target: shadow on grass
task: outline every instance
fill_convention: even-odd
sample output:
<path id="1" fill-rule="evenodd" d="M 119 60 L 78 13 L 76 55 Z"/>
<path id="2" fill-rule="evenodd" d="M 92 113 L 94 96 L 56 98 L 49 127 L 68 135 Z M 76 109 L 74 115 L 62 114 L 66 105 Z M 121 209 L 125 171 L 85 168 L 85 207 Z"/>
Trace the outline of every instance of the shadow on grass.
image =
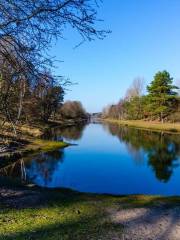
<path id="1" fill-rule="evenodd" d="M 39 204 L 32 208 L 29 207 L 24 209 L 15 209 L 15 207 L 1 208 L 1 211 L 3 211 L 5 220 L 8 224 L 7 228 L 0 233 L 0 240 L 10 240 L 15 239 L 19 240 L 34 239 L 68 240 L 103 239 L 112 239 L 115 237 L 120 237 L 122 230 L 122 226 L 111 222 L 103 208 L 95 201 L 93 201 L 86 195 L 63 189 L 62 190 L 42 192 L 46 195 L 43 197 L 47 197 L 46 202 Z M 0 217 L 0 223 L 1 221 L 1 215 Z"/>

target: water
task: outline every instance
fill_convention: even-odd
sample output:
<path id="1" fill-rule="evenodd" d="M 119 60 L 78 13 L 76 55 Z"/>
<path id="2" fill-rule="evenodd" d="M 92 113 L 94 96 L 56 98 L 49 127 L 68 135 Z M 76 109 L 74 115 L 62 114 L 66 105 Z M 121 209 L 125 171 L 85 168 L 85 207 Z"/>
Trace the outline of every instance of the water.
<path id="1" fill-rule="evenodd" d="M 90 124 L 85 126 L 81 125 L 64 129 L 54 129 L 46 134 L 45 138 L 58 140 L 63 139 L 76 145 L 67 148 L 34 156 L 30 156 L 26 159 L 22 159 L 13 164 L 6 167 L 5 172 L 6 174 L 35 184 L 39 186 L 51 188 L 57 188 L 62 187 L 69 188 L 83 192 L 118 194 L 150 194 L 173 195 L 180 195 L 180 135 L 176 134 L 167 134 L 160 132 L 159 133 L 114 125 Z M 4 167 L 0 170 L 0 174 L 3 175 Z"/>

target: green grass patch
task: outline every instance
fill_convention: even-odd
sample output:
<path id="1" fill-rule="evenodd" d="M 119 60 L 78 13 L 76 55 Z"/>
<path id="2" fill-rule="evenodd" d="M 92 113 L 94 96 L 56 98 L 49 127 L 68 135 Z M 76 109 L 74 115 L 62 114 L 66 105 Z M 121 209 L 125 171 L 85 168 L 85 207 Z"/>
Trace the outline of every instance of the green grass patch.
<path id="1" fill-rule="evenodd" d="M 69 144 L 64 142 L 54 141 L 52 141 L 46 140 L 37 139 L 33 141 L 31 145 L 30 143 L 31 150 L 33 150 L 34 148 L 34 150 L 38 148 L 40 150 L 45 152 L 55 150 L 61 148 L 63 148 L 69 146 Z"/>
<path id="2" fill-rule="evenodd" d="M 68 147 L 69 145 L 68 143 L 60 141 L 53 141 L 38 139 L 34 139 L 36 140 L 30 140 L 29 144 L 28 144 L 23 148 L 21 150 L 22 155 L 26 155 L 32 153 L 43 152 L 47 152 L 55 150 L 62 148 Z"/>

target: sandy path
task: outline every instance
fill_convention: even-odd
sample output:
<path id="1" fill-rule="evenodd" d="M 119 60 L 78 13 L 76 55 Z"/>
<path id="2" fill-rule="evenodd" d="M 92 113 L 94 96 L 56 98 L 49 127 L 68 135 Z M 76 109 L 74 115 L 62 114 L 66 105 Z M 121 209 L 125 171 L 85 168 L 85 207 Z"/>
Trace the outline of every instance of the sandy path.
<path id="1" fill-rule="evenodd" d="M 124 226 L 124 232 L 121 239 L 124 240 L 180 240 L 180 207 L 173 208 L 169 209 L 165 207 L 155 207 L 151 208 L 146 208 L 124 209 L 115 212 L 111 214 L 111 218 L 114 223 L 121 224 Z"/>

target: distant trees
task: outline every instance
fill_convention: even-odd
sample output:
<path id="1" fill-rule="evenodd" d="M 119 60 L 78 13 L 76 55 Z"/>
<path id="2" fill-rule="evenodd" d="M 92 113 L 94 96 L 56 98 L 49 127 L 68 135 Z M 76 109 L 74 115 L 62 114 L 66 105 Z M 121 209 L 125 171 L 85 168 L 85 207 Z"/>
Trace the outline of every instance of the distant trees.
<path id="1" fill-rule="evenodd" d="M 123 119 L 139 119 L 142 117 L 143 113 L 143 108 L 144 98 L 142 97 L 144 86 L 144 82 L 143 78 L 135 78 L 131 85 L 127 90 L 125 96 L 125 98 L 120 100 L 117 104 L 112 105 L 105 108 L 103 112 L 104 117 L 109 117 L 122 120 Z"/>
<path id="2" fill-rule="evenodd" d="M 132 84 L 126 93 L 125 98 L 120 100 L 117 104 L 106 107 L 103 112 L 103 116 L 116 119 L 138 120 L 139 119 L 159 120 L 163 122 L 165 120 L 176 121 L 180 121 L 180 99 L 178 96 L 178 87 L 173 85 L 173 80 L 170 75 L 167 71 L 163 71 L 157 73 L 149 86 L 147 86 L 148 94 L 143 96 L 143 88 L 144 84 L 142 79 L 139 78 L 134 80 Z"/>
<path id="3" fill-rule="evenodd" d="M 86 112 L 81 103 L 82 102 L 76 101 L 68 101 L 64 103 L 60 109 L 59 113 L 61 117 L 61 118 L 66 119 L 87 119 L 88 116 Z"/>

